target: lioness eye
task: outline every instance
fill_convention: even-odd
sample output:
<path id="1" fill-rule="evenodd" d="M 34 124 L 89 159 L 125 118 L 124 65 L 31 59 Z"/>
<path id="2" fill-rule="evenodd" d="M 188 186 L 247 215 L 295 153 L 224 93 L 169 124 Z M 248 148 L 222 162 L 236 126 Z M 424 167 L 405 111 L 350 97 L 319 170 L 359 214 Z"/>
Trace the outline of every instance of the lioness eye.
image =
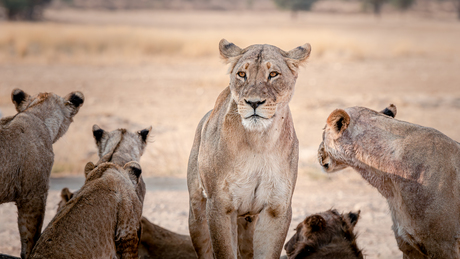
<path id="1" fill-rule="evenodd" d="M 279 75 L 279 73 L 274 71 L 269 74 L 269 79 L 273 78 Z"/>
<path id="2" fill-rule="evenodd" d="M 241 71 L 237 73 L 239 77 L 244 78 L 246 77 L 246 73 Z"/>

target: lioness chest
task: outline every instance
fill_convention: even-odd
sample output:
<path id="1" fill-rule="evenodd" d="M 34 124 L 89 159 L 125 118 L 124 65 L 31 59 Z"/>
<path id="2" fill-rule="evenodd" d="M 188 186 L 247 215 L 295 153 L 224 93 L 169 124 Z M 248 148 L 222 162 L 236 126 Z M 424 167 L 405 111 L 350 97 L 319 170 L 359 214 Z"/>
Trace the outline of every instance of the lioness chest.
<path id="1" fill-rule="evenodd" d="M 242 154 L 234 162 L 222 184 L 222 190 L 228 190 L 227 195 L 233 210 L 237 211 L 237 215 L 252 215 L 257 214 L 265 208 L 278 208 L 288 206 L 292 191 L 293 179 L 289 173 L 289 168 L 283 158 L 274 154 Z"/>

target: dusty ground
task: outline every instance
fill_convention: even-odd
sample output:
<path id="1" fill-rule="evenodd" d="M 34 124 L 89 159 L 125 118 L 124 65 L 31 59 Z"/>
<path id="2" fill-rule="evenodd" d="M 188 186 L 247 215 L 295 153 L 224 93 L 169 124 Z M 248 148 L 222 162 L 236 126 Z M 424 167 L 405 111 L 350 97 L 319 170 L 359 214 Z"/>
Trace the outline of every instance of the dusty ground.
<path id="1" fill-rule="evenodd" d="M 299 178 L 293 201 L 293 222 L 291 229 L 307 215 L 334 207 L 342 211 L 361 210 L 362 217 L 358 223 L 359 244 L 365 251 L 368 258 L 397 258 L 401 256 L 390 228 L 391 222 L 385 200 L 355 172 L 350 170 L 330 175 L 322 174 L 315 158 L 325 120 L 332 110 L 357 105 L 379 110 L 392 103 L 398 106 L 398 119 L 436 128 L 455 140 L 460 140 L 460 125 L 458 117 L 460 110 L 460 56 L 457 50 L 460 43 L 460 23 L 450 19 L 428 20 L 408 15 L 393 15 L 379 20 L 367 15 L 352 15 L 302 14 L 294 22 L 287 13 L 177 12 L 111 12 L 107 13 L 66 11 L 51 11 L 47 16 L 50 20 L 42 24 L 0 23 L 0 109 L 3 116 L 14 115 L 14 109 L 9 95 L 14 88 L 20 88 L 32 94 L 42 91 L 50 91 L 63 95 L 75 90 L 81 90 L 86 96 L 85 103 L 65 136 L 54 145 L 56 155 L 45 225 L 54 215 L 61 187 L 69 186 L 75 191 L 83 181 L 68 174 L 81 175 L 85 162 L 97 160 L 90 127 L 96 123 L 104 129 L 111 130 L 122 126 L 134 131 L 152 125 L 154 135 L 142 159 L 143 172 L 148 176 L 148 191 L 143 214 L 155 223 L 181 233 L 187 233 L 188 197 L 185 183 L 186 165 L 196 125 L 202 116 L 213 107 L 216 97 L 228 83 L 227 67 L 218 59 L 217 44 L 220 38 L 226 38 L 241 46 L 257 43 L 271 43 L 288 50 L 309 41 L 313 49 L 310 62 L 301 69 L 291 107 L 300 144 Z M 0 253 L 18 255 L 20 246 L 16 222 L 16 210 L 13 204 L 1 204 L 0 209 Z"/>

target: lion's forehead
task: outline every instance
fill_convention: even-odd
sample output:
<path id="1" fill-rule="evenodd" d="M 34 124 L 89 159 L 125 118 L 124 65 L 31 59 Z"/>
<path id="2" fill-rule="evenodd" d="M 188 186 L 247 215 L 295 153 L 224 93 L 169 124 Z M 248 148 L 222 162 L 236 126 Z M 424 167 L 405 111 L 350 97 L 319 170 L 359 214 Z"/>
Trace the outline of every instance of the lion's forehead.
<path id="1" fill-rule="evenodd" d="M 248 47 L 244 54 L 243 55 L 240 60 L 240 63 L 243 63 L 253 61 L 257 61 L 259 62 L 271 60 L 277 60 L 282 58 L 282 52 L 278 47 L 270 45 L 255 45 Z"/>

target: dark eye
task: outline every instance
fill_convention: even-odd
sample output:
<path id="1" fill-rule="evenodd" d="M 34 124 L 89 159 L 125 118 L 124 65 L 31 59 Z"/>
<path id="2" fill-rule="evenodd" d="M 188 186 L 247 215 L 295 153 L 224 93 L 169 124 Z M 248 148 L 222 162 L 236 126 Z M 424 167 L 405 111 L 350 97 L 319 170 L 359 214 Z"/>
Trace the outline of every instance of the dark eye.
<path id="1" fill-rule="evenodd" d="M 239 77 L 244 78 L 246 77 L 246 73 L 241 71 L 237 73 Z"/>
<path id="2" fill-rule="evenodd" d="M 278 72 L 272 71 L 274 72 L 270 72 L 269 77 L 269 79 L 273 78 L 278 76 L 280 74 Z"/>

